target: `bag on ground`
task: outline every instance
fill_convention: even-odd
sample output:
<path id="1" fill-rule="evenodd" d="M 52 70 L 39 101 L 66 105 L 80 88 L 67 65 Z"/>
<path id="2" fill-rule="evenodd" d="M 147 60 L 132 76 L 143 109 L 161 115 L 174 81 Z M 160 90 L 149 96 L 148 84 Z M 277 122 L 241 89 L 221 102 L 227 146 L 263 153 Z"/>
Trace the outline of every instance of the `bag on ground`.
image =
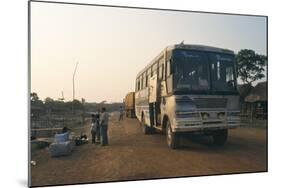
<path id="1" fill-rule="evenodd" d="M 59 142 L 57 143 L 55 142 L 51 144 L 49 150 L 52 157 L 55 157 L 68 155 L 70 154 L 74 147 L 74 142 L 72 141 L 67 141 L 65 142 Z"/>

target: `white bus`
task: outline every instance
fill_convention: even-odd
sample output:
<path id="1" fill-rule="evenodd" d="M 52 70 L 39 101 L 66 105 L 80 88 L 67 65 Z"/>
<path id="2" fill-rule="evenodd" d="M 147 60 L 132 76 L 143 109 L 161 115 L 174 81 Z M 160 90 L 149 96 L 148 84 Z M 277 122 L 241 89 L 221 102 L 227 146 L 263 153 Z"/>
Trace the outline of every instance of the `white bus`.
<path id="1" fill-rule="evenodd" d="M 157 56 L 142 70 L 138 74 L 136 78 L 135 97 L 135 105 L 136 115 L 142 126 L 145 134 L 150 134 L 156 129 L 167 132 L 166 133 L 168 147 L 175 148 L 179 147 L 179 138 L 187 133 L 201 133 L 212 136 L 215 145 L 222 145 L 226 142 L 228 134 L 228 129 L 236 127 L 240 125 L 240 120 L 239 95 L 237 89 L 237 70 L 234 56 L 234 52 L 230 50 L 200 45 L 177 44 L 167 47 Z"/>

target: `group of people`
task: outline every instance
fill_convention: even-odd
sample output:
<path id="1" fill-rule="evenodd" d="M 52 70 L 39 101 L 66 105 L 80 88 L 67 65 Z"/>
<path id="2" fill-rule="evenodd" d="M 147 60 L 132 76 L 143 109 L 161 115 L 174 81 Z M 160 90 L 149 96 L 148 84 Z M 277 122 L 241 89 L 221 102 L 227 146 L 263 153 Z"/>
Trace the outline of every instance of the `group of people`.
<path id="1" fill-rule="evenodd" d="M 109 116 L 107 112 L 106 113 L 106 108 L 103 107 L 101 110 L 101 113 L 92 114 L 92 125 L 91 129 L 92 139 L 92 143 L 96 143 L 97 144 L 101 143 L 102 146 L 104 146 L 108 145 L 108 126 Z"/>

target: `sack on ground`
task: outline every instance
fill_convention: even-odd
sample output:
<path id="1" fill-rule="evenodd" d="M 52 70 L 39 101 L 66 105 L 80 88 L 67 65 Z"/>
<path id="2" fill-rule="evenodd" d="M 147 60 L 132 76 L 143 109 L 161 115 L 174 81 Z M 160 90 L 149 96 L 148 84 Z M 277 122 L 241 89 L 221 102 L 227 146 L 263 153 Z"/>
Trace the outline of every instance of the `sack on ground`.
<path id="1" fill-rule="evenodd" d="M 69 140 L 69 132 L 65 132 L 67 133 L 57 134 L 55 135 L 54 140 L 55 143 L 60 143 L 65 142 Z"/>
<path id="2" fill-rule="evenodd" d="M 70 154 L 74 147 L 74 142 L 72 141 L 65 141 L 67 142 L 52 143 L 50 146 L 49 150 L 52 157 L 55 157 L 68 155 Z"/>

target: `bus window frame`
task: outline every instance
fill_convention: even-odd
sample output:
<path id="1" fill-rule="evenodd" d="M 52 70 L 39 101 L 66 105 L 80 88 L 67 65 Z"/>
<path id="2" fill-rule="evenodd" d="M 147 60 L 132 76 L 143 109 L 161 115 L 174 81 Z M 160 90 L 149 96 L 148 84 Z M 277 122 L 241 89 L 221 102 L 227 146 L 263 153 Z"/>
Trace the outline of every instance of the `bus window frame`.
<path id="1" fill-rule="evenodd" d="M 138 77 L 136 80 L 135 91 L 138 91 Z"/>
<path id="2" fill-rule="evenodd" d="M 154 64 L 153 62 L 153 66 L 152 64 L 151 69 L 152 73 L 154 73 L 157 75 L 158 71 L 158 62 L 157 60 Z M 153 69 L 156 68 L 156 70 Z M 153 76 L 155 74 L 151 75 Z"/>
<path id="3" fill-rule="evenodd" d="M 148 87 L 147 86 L 147 72 L 146 70 L 143 74 L 144 84 L 144 88 Z"/>
<path id="4" fill-rule="evenodd" d="M 146 87 L 148 87 L 150 82 L 150 77 L 151 79 L 150 74 L 152 74 L 148 71 L 151 69 L 147 69 L 146 72 Z"/>
<path id="5" fill-rule="evenodd" d="M 143 87 L 143 79 L 141 74 L 140 77 L 140 91 Z"/>
<path id="6" fill-rule="evenodd" d="M 164 56 L 161 56 L 158 61 L 158 78 L 159 80 L 163 80 L 164 76 L 163 78 L 164 74 L 163 72 L 164 68 L 164 64 L 165 60 L 164 61 Z M 161 69 L 161 74 L 160 73 L 160 67 Z M 160 74 L 161 76 L 161 77 L 160 79 Z"/>

